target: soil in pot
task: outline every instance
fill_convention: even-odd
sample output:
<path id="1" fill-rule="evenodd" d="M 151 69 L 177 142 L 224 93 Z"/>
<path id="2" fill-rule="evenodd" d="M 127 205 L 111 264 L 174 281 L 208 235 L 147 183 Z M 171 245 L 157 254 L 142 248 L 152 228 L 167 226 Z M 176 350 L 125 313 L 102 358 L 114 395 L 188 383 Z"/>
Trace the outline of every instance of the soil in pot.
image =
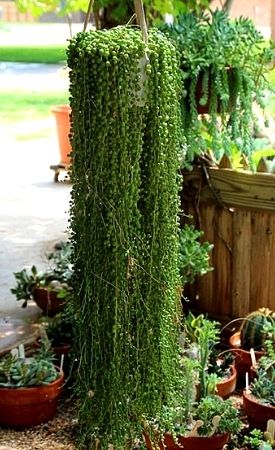
<path id="1" fill-rule="evenodd" d="M 237 373 L 237 377 L 238 385 L 245 386 L 245 374 L 248 372 L 250 375 L 250 370 L 252 363 L 251 358 L 250 351 L 242 349 L 241 346 L 240 332 L 236 332 L 231 336 L 229 340 L 231 351 L 235 358 L 235 365 Z M 264 355 L 264 351 L 255 351 L 255 357 L 257 361 Z"/>
<path id="2" fill-rule="evenodd" d="M 259 429 L 265 432 L 267 425 L 267 420 L 271 419 L 275 420 L 275 407 L 271 405 L 261 403 L 259 400 L 248 391 L 244 390 L 243 393 L 243 408 L 247 416 L 248 422 L 250 427 Z"/>
<path id="3" fill-rule="evenodd" d="M 58 298 L 58 292 L 44 288 L 41 288 L 37 287 L 36 289 L 35 287 L 33 294 L 33 298 L 36 303 L 42 310 L 45 315 L 51 317 L 62 311 L 64 308 L 65 301 L 64 298 Z"/>
<path id="4" fill-rule="evenodd" d="M 56 380 L 48 385 L 22 388 L 0 388 L 0 425 L 4 427 L 19 428 L 35 426 L 48 421 L 53 418 L 57 410 L 57 401 L 63 387 L 64 381 L 64 375 L 62 371 L 61 376 Z"/>

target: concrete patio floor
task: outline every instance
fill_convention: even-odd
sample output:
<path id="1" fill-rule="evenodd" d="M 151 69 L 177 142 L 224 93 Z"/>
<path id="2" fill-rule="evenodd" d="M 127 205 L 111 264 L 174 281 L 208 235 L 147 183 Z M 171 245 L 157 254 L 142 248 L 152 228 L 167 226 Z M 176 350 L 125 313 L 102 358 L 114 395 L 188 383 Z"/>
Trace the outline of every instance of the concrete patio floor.
<path id="1" fill-rule="evenodd" d="M 0 149 L 1 162 L 0 167 L 0 328 L 0 352 L 16 345 L 20 342 L 27 342 L 37 331 L 36 322 L 41 313 L 40 309 L 31 302 L 24 310 L 9 289 L 15 285 L 15 279 L 13 273 L 34 264 L 39 268 L 43 269 L 46 265 L 46 253 L 52 250 L 55 243 L 67 238 L 68 214 L 71 184 L 64 182 L 54 183 L 50 165 L 59 163 L 59 152 L 54 120 L 49 113 L 49 117 L 45 121 L 52 130 L 49 137 L 45 138 L 17 141 L 11 128 L 0 123 L 1 142 Z M 20 75 L 9 77 L 9 83 L 13 80 L 17 87 L 20 83 Z M 24 122 L 22 126 L 29 126 L 31 130 L 35 132 L 35 124 Z M 38 78 L 40 83 L 45 83 L 45 77 Z M 56 78 L 60 68 L 56 66 Z M 3 78 L 0 85 L 3 89 Z M 35 89 L 39 89 L 38 81 Z M 50 80 L 54 77 L 52 73 Z"/>

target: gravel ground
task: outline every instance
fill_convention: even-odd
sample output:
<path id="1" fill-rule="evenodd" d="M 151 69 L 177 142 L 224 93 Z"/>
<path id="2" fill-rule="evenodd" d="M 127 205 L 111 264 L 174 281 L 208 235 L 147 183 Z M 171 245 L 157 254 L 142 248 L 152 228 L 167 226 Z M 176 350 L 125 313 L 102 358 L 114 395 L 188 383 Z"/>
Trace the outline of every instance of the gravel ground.
<path id="1" fill-rule="evenodd" d="M 34 427 L 22 430 L 0 429 L 0 450 L 38 450 L 42 449 L 47 450 L 72 450 L 76 449 L 75 441 L 77 422 L 75 402 L 69 398 L 62 398 L 59 403 L 58 412 L 54 419 L 44 424 Z"/>
<path id="2" fill-rule="evenodd" d="M 0 450 L 76 450 L 77 447 L 75 439 L 77 434 L 77 421 L 76 400 L 64 396 L 60 401 L 57 414 L 54 419 L 42 425 L 22 430 L 0 429 Z M 233 395 L 232 398 L 233 404 L 239 409 L 242 417 L 242 399 L 240 395 Z M 240 449 L 238 450 L 246 450 L 246 448 Z"/>

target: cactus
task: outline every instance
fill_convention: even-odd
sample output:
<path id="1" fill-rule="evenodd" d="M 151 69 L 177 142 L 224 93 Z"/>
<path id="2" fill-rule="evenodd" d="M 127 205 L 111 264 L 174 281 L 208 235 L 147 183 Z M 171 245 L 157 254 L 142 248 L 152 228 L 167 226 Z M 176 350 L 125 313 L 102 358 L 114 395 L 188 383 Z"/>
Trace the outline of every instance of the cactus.
<path id="1" fill-rule="evenodd" d="M 243 322 L 240 328 L 241 336 L 241 347 L 248 350 L 253 347 L 256 350 L 262 350 L 267 336 L 264 330 L 265 325 L 269 323 L 275 324 L 275 313 L 267 308 L 261 308 L 255 311 L 254 311 L 247 315 Z"/>

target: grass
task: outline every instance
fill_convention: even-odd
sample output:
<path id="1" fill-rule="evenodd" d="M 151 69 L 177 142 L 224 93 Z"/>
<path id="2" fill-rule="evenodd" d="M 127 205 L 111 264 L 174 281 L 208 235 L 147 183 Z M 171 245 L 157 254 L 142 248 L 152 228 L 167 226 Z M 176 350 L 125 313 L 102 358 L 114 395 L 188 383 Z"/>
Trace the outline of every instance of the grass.
<path id="1" fill-rule="evenodd" d="M 54 63 L 60 63 L 66 61 L 66 48 L 65 43 L 64 45 L 38 46 L 0 46 L 0 61 L 13 62 L 43 63 L 53 64 Z"/>
<path id="2" fill-rule="evenodd" d="M 45 118 L 51 114 L 50 110 L 53 105 L 68 103 L 68 92 L 42 92 L 36 93 L 29 91 L 0 91 L 0 121 L 3 123 L 11 123 L 26 120 L 36 120 Z"/>

